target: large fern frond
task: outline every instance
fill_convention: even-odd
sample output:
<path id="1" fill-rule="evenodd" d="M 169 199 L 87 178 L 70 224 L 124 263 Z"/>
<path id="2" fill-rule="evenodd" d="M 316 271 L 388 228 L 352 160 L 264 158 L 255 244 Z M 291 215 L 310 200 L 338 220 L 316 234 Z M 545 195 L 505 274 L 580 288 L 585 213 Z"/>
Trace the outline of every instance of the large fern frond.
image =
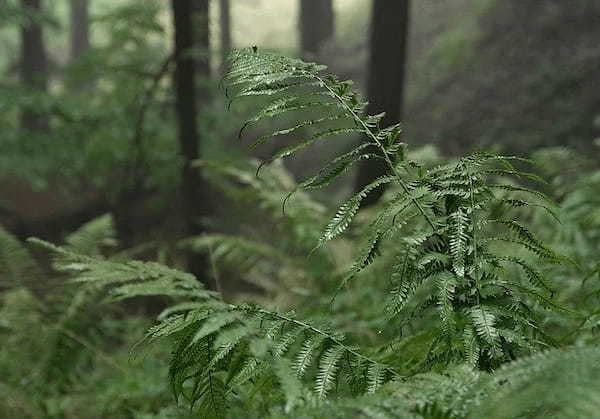
<path id="1" fill-rule="evenodd" d="M 478 152 L 454 162 L 428 169 L 408 158 L 399 140 L 400 126 L 379 127 L 382 115 L 364 115 L 365 104 L 352 89 L 351 84 L 324 73 L 326 67 L 276 55 L 244 50 L 233 53 L 230 72 L 226 79 L 231 101 L 246 97 L 263 97 L 267 104 L 244 124 L 242 131 L 250 124 L 310 109 L 318 110 L 318 116 L 300 118 L 301 122 L 260 137 L 257 144 L 314 128 L 307 136 L 275 153 L 275 157 L 291 156 L 330 134 L 341 133 L 359 135 L 366 140 L 354 149 L 333 159 L 317 174 L 299 183 L 295 190 L 309 190 L 329 185 L 360 159 L 382 158 L 388 167 L 388 174 L 376 180 L 341 205 L 320 235 L 318 246 L 337 237 L 349 228 L 365 196 L 384 184 L 390 184 L 391 198 L 378 211 L 362 236 L 366 242 L 359 249 L 354 263 L 342 282 L 341 288 L 366 269 L 392 242 L 401 243 L 400 254 L 406 255 L 392 276 L 392 312 L 410 322 L 416 315 L 404 312 L 410 307 L 416 313 L 438 306 L 441 325 L 448 338 L 437 341 L 450 353 L 460 353 L 487 369 L 511 359 L 515 348 L 535 349 L 541 329 L 536 327 L 533 337 L 524 326 L 534 324 L 535 311 L 499 311 L 494 308 L 509 299 L 516 308 L 531 300 L 538 307 L 561 310 L 560 306 L 552 302 L 552 286 L 521 252 L 525 251 L 545 261 L 559 263 L 568 260 L 551 249 L 511 212 L 523 206 L 543 209 L 553 214 L 551 201 L 542 193 L 517 183 L 521 180 L 544 182 L 536 174 L 525 172 L 518 167 L 531 162 L 523 158 Z M 420 302 L 410 302 L 420 291 L 429 297 Z M 510 263 L 521 268 L 520 277 L 514 279 Z M 513 253 L 498 249 L 499 242 L 508 244 Z"/>
<path id="2" fill-rule="evenodd" d="M 481 404 L 473 409 L 469 417 L 479 417 L 483 416 L 491 418 L 525 417 L 540 418 L 544 417 L 577 418 L 595 418 L 600 408 L 600 395 L 598 391 L 600 387 L 600 351 L 595 347 L 588 346 L 549 351 L 519 360 L 504 366 L 493 375 L 482 379 L 476 390 L 485 392 L 488 396 L 482 400 Z"/>
<path id="3" fill-rule="evenodd" d="M 246 385 L 251 377 L 265 377 L 278 373 L 275 360 L 282 358 L 288 359 L 298 377 L 313 381 L 316 397 L 323 398 L 332 391 L 333 385 L 343 377 L 351 377 L 361 391 L 378 386 L 398 375 L 393 369 L 362 353 L 354 347 L 346 344 L 344 335 L 331 329 L 326 323 L 300 320 L 292 313 L 281 313 L 252 305 L 233 305 L 222 301 L 218 295 L 205 289 L 193 276 L 152 262 L 115 262 L 83 255 L 33 238 L 32 243 L 43 247 L 54 256 L 56 268 L 73 276 L 73 281 L 99 289 L 105 289 L 111 300 L 154 295 L 170 297 L 182 301 L 165 310 L 159 317 L 159 323 L 149 330 L 144 341 L 149 342 L 166 339 L 172 340 L 174 346 L 170 367 L 171 386 L 176 397 L 186 400 L 206 417 L 219 417 L 238 386 Z"/>

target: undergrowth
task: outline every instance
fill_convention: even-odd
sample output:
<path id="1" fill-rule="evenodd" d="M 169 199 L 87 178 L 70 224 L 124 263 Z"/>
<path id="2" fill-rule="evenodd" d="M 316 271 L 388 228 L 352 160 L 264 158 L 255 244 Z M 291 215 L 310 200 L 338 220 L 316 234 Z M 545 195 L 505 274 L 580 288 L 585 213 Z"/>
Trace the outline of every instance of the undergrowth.
<path id="1" fill-rule="evenodd" d="M 593 250 L 599 225 L 593 212 L 578 216 L 586 204 L 595 208 L 585 188 L 597 189 L 596 175 L 581 178 L 582 186 L 551 197 L 557 189 L 526 169 L 531 160 L 480 152 L 442 164 L 416 160 L 400 140 L 401 126 L 379 127 L 383 115 L 364 115 L 365 105 L 348 83 L 326 73 L 324 66 L 246 49 L 232 54 L 230 71 L 223 81 L 231 104 L 247 98 L 261 100 L 257 113 L 242 125 L 241 138 L 256 124 L 298 114 L 297 122 L 254 139 L 254 146 L 283 139 L 284 144 L 268 161 L 239 167 L 213 162 L 197 162 L 217 182 L 228 182 L 231 198 L 258 207 L 277 227 L 277 243 L 251 227 L 245 234 L 216 234 L 187 238 L 180 246 L 209 253 L 215 277 L 226 268 L 264 289 L 268 298 L 226 299 L 218 292 L 207 290 L 195 276 L 157 263 L 131 260 L 105 250 L 114 243 L 109 218 L 97 220 L 59 246 L 31 238 L 30 244 L 51 254 L 54 271 L 78 286 L 61 288 L 63 310 L 49 320 L 51 337 L 38 340 L 21 330 L 39 321 L 48 309 L 21 279 L 44 276 L 44 271 L 25 247 L 3 231 L 0 273 L 19 294 L 3 295 L 2 327 L 12 330 L 10 346 L 31 348 L 22 355 L 36 358 L 36 372 L 28 377 L 28 383 L 54 395 L 68 392 L 90 370 L 84 358 L 93 352 L 100 359 L 104 304 L 150 296 L 168 297 L 171 303 L 133 349 L 143 353 L 148 344 L 170 348 L 170 359 L 165 367 L 174 401 L 123 417 L 253 417 L 514 418 L 520 417 L 594 418 L 600 407 L 600 351 L 598 347 L 598 271 Z M 390 171 L 338 205 L 326 221 L 328 210 L 308 194 L 349 174 L 355 162 L 382 159 Z M 356 135 L 367 140 L 328 161 L 314 175 L 295 183 L 278 161 L 317 147 L 319 142 Z M 0 388 L 23 417 L 47 414 L 49 407 L 45 402 L 15 402 L 28 388 L 19 376 L 5 374 L 12 379 Z M 361 209 L 362 199 L 386 184 L 383 201 L 373 208 Z M 353 262 L 338 268 L 348 249 L 355 250 Z M 534 159 L 552 163 L 552 150 Z M 142 386 L 156 386 L 156 376 Z M 562 209 L 553 203 L 553 197 L 563 202 Z M 16 361 L 3 358 L 3 367 Z M 134 374 L 128 366 L 124 378 Z"/>

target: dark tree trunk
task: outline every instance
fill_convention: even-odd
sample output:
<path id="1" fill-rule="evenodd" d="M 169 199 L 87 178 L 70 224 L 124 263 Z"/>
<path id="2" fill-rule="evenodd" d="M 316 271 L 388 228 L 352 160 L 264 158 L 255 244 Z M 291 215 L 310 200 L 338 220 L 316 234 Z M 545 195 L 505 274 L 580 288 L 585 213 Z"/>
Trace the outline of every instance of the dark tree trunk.
<path id="1" fill-rule="evenodd" d="M 209 14 L 209 0 L 191 0 L 193 17 L 192 24 L 193 24 L 192 33 L 194 48 L 194 53 L 196 61 L 196 74 L 202 78 L 209 78 L 211 73 L 210 56 L 210 37 Z"/>
<path id="2" fill-rule="evenodd" d="M 207 195 L 198 169 L 192 167 L 192 162 L 200 157 L 199 148 L 199 137 L 197 127 L 197 117 L 198 101 L 196 83 L 196 72 L 209 73 L 208 54 L 205 59 L 198 59 L 196 54 L 192 53 L 195 47 L 208 45 L 208 32 L 202 28 L 195 38 L 195 16 L 200 16 L 208 24 L 208 1 L 180 0 L 171 0 L 175 33 L 174 40 L 175 70 L 173 78 L 175 93 L 179 146 L 183 160 L 182 183 L 180 199 L 182 222 L 182 235 L 187 236 L 196 235 L 202 233 L 202 229 L 198 223 L 198 218 L 206 214 L 208 208 Z M 197 255 L 188 255 L 188 269 L 201 280 L 205 279 L 206 259 Z"/>
<path id="3" fill-rule="evenodd" d="M 231 27 L 231 21 L 230 0 L 220 0 L 220 23 L 221 59 L 221 71 L 224 72 L 226 67 L 227 57 L 230 51 L 232 46 Z"/>
<path id="4" fill-rule="evenodd" d="M 309 58 L 317 54 L 320 50 L 325 42 L 332 38 L 334 34 L 334 16 L 332 0 L 300 0 L 299 21 L 301 54 L 305 57 Z"/>
<path id="5" fill-rule="evenodd" d="M 20 75 L 23 86 L 31 92 L 45 92 L 47 89 L 48 65 L 48 61 L 44 44 L 42 28 L 39 21 L 42 11 L 42 7 L 41 0 L 21 0 L 21 4 L 27 15 L 26 21 L 22 24 L 21 31 L 21 52 Z M 48 128 L 48 120 L 47 115 L 34 109 L 31 105 L 23 107 L 21 115 L 21 126 L 23 130 L 33 132 L 46 132 Z"/>
<path id="6" fill-rule="evenodd" d="M 71 59 L 75 60 L 88 50 L 90 46 L 89 35 L 88 1 L 89 0 L 70 0 L 70 47 Z"/>
<path id="7" fill-rule="evenodd" d="M 409 0 L 373 0 L 371 23 L 370 54 L 367 93 L 369 104 L 367 108 L 367 114 L 387 113 L 381 122 L 381 128 L 400 122 L 402 113 L 405 65 L 407 45 Z M 370 159 L 360 163 L 355 185 L 357 191 L 388 172 L 388 167 L 384 161 Z M 363 206 L 368 206 L 377 202 L 385 190 L 381 186 L 366 197 L 363 201 Z"/>

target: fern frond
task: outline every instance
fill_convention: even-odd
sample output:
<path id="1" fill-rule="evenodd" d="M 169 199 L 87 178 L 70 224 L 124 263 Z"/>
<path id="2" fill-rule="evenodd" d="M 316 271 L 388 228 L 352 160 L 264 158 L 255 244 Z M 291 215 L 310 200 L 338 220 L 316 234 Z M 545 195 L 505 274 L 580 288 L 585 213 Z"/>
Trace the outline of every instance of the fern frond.
<path id="1" fill-rule="evenodd" d="M 450 253 L 453 259 L 453 265 L 454 271 L 458 277 L 463 277 L 465 273 L 465 266 L 467 250 L 467 246 L 469 238 L 468 231 L 468 216 L 461 210 L 459 210 L 450 215 L 451 223 L 451 229 L 449 245 L 450 245 Z"/>
<path id="2" fill-rule="evenodd" d="M 39 267 L 29 252 L 17 238 L 7 231 L 0 227 L 0 287 L 8 287 L 21 286 L 36 278 L 40 275 Z"/>
<path id="3" fill-rule="evenodd" d="M 548 259 L 560 260 L 560 256 L 546 246 L 528 229 L 516 220 L 495 219 L 489 221 L 507 226 L 516 236 L 520 240 L 524 243 L 527 243 L 528 247 L 534 250 L 537 254 L 542 255 Z"/>
<path id="4" fill-rule="evenodd" d="M 517 185 L 509 184 L 502 184 L 488 183 L 486 187 L 493 189 L 497 189 L 503 191 L 514 192 L 518 192 L 534 196 L 550 204 L 554 204 L 552 199 L 542 192 L 528 188 Z"/>
<path id="5" fill-rule="evenodd" d="M 224 413 L 235 386 L 245 385 L 252 377 L 260 376 L 264 378 L 277 373 L 271 360 L 294 359 L 293 367 L 299 379 L 306 376 L 309 369 L 315 370 L 314 384 L 318 397 L 326 397 L 342 372 L 358 381 L 363 380 L 361 369 L 349 366 L 360 365 L 380 372 L 377 379 L 379 384 L 397 375 L 394 370 L 360 353 L 356 348 L 346 345 L 342 334 L 295 317 L 293 313 L 284 314 L 249 305 L 233 305 L 223 302 L 216 294 L 206 291 L 193 276 L 154 263 L 132 262 L 114 262 L 86 256 L 37 240 L 31 241 L 54 254 L 56 267 L 71 274 L 75 282 L 94 285 L 98 289 L 104 289 L 115 298 L 121 299 L 147 295 L 162 295 L 185 300 L 166 310 L 159 318 L 159 323 L 148 331 L 144 341 L 151 342 L 168 338 L 174 344 L 169 371 L 171 386 L 176 397 L 185 399 L 204 417 L 218 417 Z M 344 357 L 350 368 L 341 368 L 340 360 Z M 285 380 L 284 385 L 294 384 Z M 224 380 L 224 372 L 229 375 Z"/>
<path id="6" fill-rule="evenodd" d="M 518 170 L 525 160 L 479 152 L 436 167 L 411 160 L 400 141 L 401 125 L 382 128 L 383 115 L 364 115 L 366 105 L 353 90 L 351 83 L 323 73 L 326 67 L 270 54 L 245 51 L 233 52 L 231 71 L 226 77 L 230 102 L 249 97 L 263 98 L 264 104 L 242 125 L 240 136 L 257 123 L 279 123 L 300 112 L 302 117 L 257 138 L 254 146 L 286 138 L 286 144 L 263 163 L 250 163 L 244 167 L 199 161 L 210 178 L 236 186 L 221 188 L 270 214 L 277 223 L 288 227 L 295 246 L 264 244 L 250 232 L 249 239 L 218 234 L 192 238 L 183 244 L 199 251 L 209 251 L 215 260 L 257 276 L 283 271 L 298 264 L 298 251 L 333 240 L 349 230 L 364 200 L 375 188 L 388 186 L 389 194 L 365 216 L 374 215 L 359 236 L 364 243 L 340 286 L 360 275 L 372 274 L 372 284 L 383 284 L 381 272 L 391 274 L 388 294 L 390 318 L 368 317 L 359 324 L 377 348 L 358 349 L 356 341 L 331 325 L 349 325 L 358 318 L 354 303 L 367 301 L 374 307 L 384 294 L 367 295 L 374 289 L 358 289 L 328 314 L 328 322 L 311 316 L 316 301 L 305 300 L 300 312 L 264 308 L 256 305 L 225 302 L 219 295 L 204 289 L 194 276 L 152 262 L 104 260 L 99 243 L 111 236 L 109 219 L 88 225 L 63 248 L 33 239 L 54 256 L 54 266 L 82 287 L 64 321 L 72 319 L 93 298 L 99 302 L 106 293 L 109 301 L 153 295 L 170 297 L 175 303 L 160 315 L 141 343 L 164 341 L 172 346 L 168 377 L 176 400 L 186 400 L 197 417 L 238 417 L 257 407 L 262 417 L 378 417 L 439 418 L 547 416 L 556 413 L 565 417 L 594 417 L 600 402 L 593 390 L 598 386 L 599 351 L 584 346 L 597 326 L 597 313 L 581 315 L 555 303 L 546 264 L 566 261 L 528 225 L 529 213 L 517 208 L 539 208 L 554 215 L 545 195 L 518 184 L 519 179 L 540 180 L 536 175 Z M 381 158 L 389 171 L 340 205 L 322 232 L 314 226 L 324 223 L 325 208 L 304 192 L 327 186 L 346 173 L 356 162 Z M 292 157 L 338 135 L 360 135 L 364 140 L 359 146 L 325 163 L 320 171 L 297 184 L 283 168 L 282 158 Z M 559 316 L 566 313 L 581 320 L 575 340 L 579 346 L 523 358 L 528 354 L 560 344 L 544 329 L 558 330 L 571 320 Z M 332 292 L 333 269 L 314 268 L 327 293 Z M 282 196 L 289 192 L 283 206 L 294 192 L 300 204 L 284 215 L 280 209 Z M 265 163 L 273 176 L 255 177 Z M 396 339 L 380 346 L 382 338 L 396 332 Z M 541 400 L 532 396 L 547 391 L 551 397 Z M 577 214 L 590 210 L 590 205 L 583 205 Z M 350 401 L 348 394 L 360 395 Z"/>
<path id="7" fill-rule="evenodd" d="M 457 281 L 453 273 L 445 271 L 434 276 L 434 281 L 435 279 L 438 295 L 438 302 L 440 310 L 440 317 L 442 328 L 447 336 L 452 336 L 455 326 L 453 299 L 454 299 L 457 285 Z"/>
<path id="8" fill-rule="evenodd" d="M 65 238 L 66 248 L 71 249 L 81 254 L 93 256 L 101 256 L 103 247 L 114 247 L 117 243 L 116 237 L 117 235 L 112 216 L 107 214 L 96 218 L 84 224 L 77 230 L 69 235 Z"/>
<path id="9" fill-rule="evenodd" d="M 341 81 L 335 76 L 322 74 L 325 67 L 273 54 L 257 54 L 248 50 L 234 52 L 231 61 L 231 69 L 226 78 L 226 83 L 229 87 L 238 90 L 232 100 L 246 95 L 250 92 L 254 95 L 272 96 L 284 92 L 286 97 L 272 100 L 266 107 L 250 120 L 255 123 L 273 114 L 277 115 L 290 109 L 296 110 L 314 107 L 332 108 L 334 116 L 345 115 L 349 126 L 320 129 L 321 121 L 316 119 L 302 122 L 302 126 L 314 126 L 317 133 L 275 154 L 274 158 L 291 156 L 300 150 L 314 143 L 316 139 L 326 135 L 346 133 L 356 133 L 366 136 L 369 144 L 374 147 L 389 166 L 395 180 L 408 195 L 409 189 L 406 183 L 398 174 L 391 156 L 399 150 L 397 139 L 401 129 L 397 126 L 379 130 L 378 124 L 383 115 L 363 116 L 362 112 L 366 105 L 351 88 L 351 82 Z M 344 172 L 351 163 L 364 158 L 361 149 L 357 149 L 342 157 L 317 175 L 301 183 L 298 188 L 310 189 L 327 185 Z M 316 93 L 321 99 L 316 102 L 306 101 L 306 96 L 290 93 L 288 89 L 294 89 L 301 86 L 308 87 L 308 97 Z M 418 200 L 412 199 L 413 203 L 432 228 L 434 224 Z M 264 136 L 259 139 L 260 144 L 272 137 Z M 249 76 L 248 71 L 254 72 Z"/>
<path id="10" fill-rule="evenodd" d="M 337 157 L 328 163 L 316 174 L 301 182 L 298 186 L 298 190 L 310 190 L 322 188 L 327 186 L 335 180 L 341 175 L 348 171 L 352 166 L 360 161 L 379 157 L 375 154 L 371 153 L 366 153 L 366 149 L 374 146 L 368 142 L 350 151 Z"/>
<path id="11" fill-rule="evenodd" d="M 265 243 L 238 236 L 234 236 L 219 234 L 209 234 L 201 236 L 188 238 L 180 242 L 180 245 L 185 248 L 189 248 L 196 252 L 210 253 L 215 261 L 228 267 L 234 267 L 241 271 L 245 271 L 249 270 L 260 262 L 266 260 L 270 261 L 277 260 L 286 263 L 290 263 L 289 257 L 278 249 Z"/>
<path id="12" fill-rule="evenodd" d="M 312 145 L 320 140 L 345 134 L 358 134 L 361 132 L 355 128 L 349 127 L 342 127 L 338 128 L 327 128 L 317 132 L 307 138 L 300 139 L 295 143 L 289 146 L 283 148 L 275 152 L 266 162 L 266 164 L 270 163 L 276 160 L 288 157 L 307 147 Z"/>
<path id="13" fill-rule="evenodd" d="M 305 374 L 308 368 L 311 364 L 317 352 L 326 339 L 325 336 L 318 335 L 313 338 L 307 340 L 303 343 L 302 347 L 298 353 L 294 366 L 297 375 L 301 377 Z"/>
<path id="14" fill-rule="evenodd" d="M 162 295 L 200 299 L 210 299 L 214 297 L 214 293 L 204 289 L 202 285 L 193 275 L 176 270 L 157 263 L 136 261 L 124 262 L 116 262 L 85 256 L 38 239 L 29 239 L 30 242 L 51 252 L 57 269 L 75 275 L 75 281 L 104 288 L 109 288 L 113 299 L 125 299 L 137 296 Z"/>
<path id="15" fill-rule="evenodd" d="M 517 265 L 522 268 L 522 269 L 530 283 L 534 286 L 545 290 L 552 294 L 554 293 L 554 289 L 552 287 L 550 283 L 541 272 L 532 266 L 524 260 L 514 256 L 499 256 L 498 260 L 502 261 L 506 261 Z"/>
<path id="16" fill-rule="evenodd" d="M 300 335 L 304 333 L 304 328 L 300 327 L 296 328 L 290 332 L 285 333 L 279 340 L 273 349 L 273 354 L 275 358 L 279 358 L 283 356 L 290 348 L 300 336 Z"/>
<path id="17" fill-rule="evenodd" d="M 387 372 L 380 364 L 374 364 L 368 367 L 368 393 L 375 393 L 382 385 L 385 381 L 386 376 Z"/>
<path id="18" fill-rule="evenodd" d="M 340 358 L 344 355 L 345 350 L 344 347 L 338 346 L 334 346 L 326 350 L 325 354 L 321 358 L 318 371 L 315 390 L 319 398 L 324 399 L 333 386 L 338 371 Z"/>
<path id="19" fill-rule="evenodd" d="M 496 317 L 484 306 L 474 306 L 470 312 L 470 317 L 473 323 L 474 328 L 476 331 L 478 336 L 482 338 L 489 346 L 490 350 L 490 355 L 494 358 L 500 356 L 501 352 L 500 337 L 497 328 L 495 327 Z"/>
<path id="20" fill-rule="evenodd" d="M 470 327 L 465 327 L 463 334 L 463 341 L 465 353 L 465 358 L 468 364 L 474 369 L 478 366 L 480 355 L 481 350 L 477 342 L 476 336 L 476 332 Z"/>
<path id="21" fill-rule="evenodd" d="M 595 347 L 586 346 L 582 347 L 554 350 L 538 354 L 507 364 L 490 377 L 485 377 L 474 390 L 489 394 L 471 412 L 472 417 L 482 416 L 493 418 L 521 417 L 528 412 L 537 412 L 538 417 L 556 416 L 567 419 L 572 418 L 592 418 L 596 416 L 600 405 L 600 396 L 597 391 L 600 385 L 598 370 L 600 363 L 600 351 Z"/>
<path id="22" fill-rule="evenodd" d="M 319 245 L 333 239 L 343 233 L 349 225 L 359 209 L 362 201 L 373 190 L 380 186 L 394 181 L 394 177 L 385 176 L 379 178 L 372 182 L 344 203 L 338 210 L 333 218 L 328 224 L 319 241 Z"/>
<path id="23" fill-rule="evenodd" d="M 275 371 L 282 388 L 286 401 L 284 412 L 289 414 L 291 412 L 299 405 L 303 404 L 303 399 L 305 396 L 305 389 L 302 383 L 292 370 L 291 363 L 286 359 L 279 359 L 276 364 Z"/>

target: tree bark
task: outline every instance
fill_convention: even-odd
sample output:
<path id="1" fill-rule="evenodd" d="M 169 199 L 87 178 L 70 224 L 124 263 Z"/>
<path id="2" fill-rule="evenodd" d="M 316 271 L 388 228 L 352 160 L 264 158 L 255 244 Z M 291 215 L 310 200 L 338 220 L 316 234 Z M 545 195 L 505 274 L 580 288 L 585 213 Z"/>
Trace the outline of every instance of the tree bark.
<path id="1" fill-rule="evenodd" d="M 318 54 L 324 43 L 333 37 L 334 33 L 334 14 L 332 0 L 300 0 L 299 20 L 300 40 L 300 46 L 302 57 L 310 58 Z"/>
<path id="2" fill-rule="evenodd" d="M 226 69 L 227 58 L 232 46 L 231 23 L 231 15 L 230 0 L 220 0 L 220 17 L 220 23 L 221 59 L 221 70 L 223 73 Z"/>
<path id="3" fill-rule="evenodd" d="M 201 60 L 192 52 L 196 46 L 208 44 L 208 31 L 201 29 L 197 38 L 195 37 L 194 24 L 195 14 L 206 13 L 203 17 L 208 28 L 208 1 L 182 0 L 172 0 L 173 21 L 175 30 L 174 43 L 175 68 L 173 79 L 175 94 L 179 147 L 183 159 L 182 182 L 180 200 L 183 229 L 182 234 L 188 236 L 200 234 L 202 229 L 197 222 L 198 218 L 206 214 L 208 205 L 199 170 L 192 167 L 192 162 L 200 157 L 199 148 L 199 138 L 197 126 L 198 101 L 196 83 L 196 72 L 202 72 L 208 74 L 210 68 L 208 58 Z M 206 270 L 206 259 L 196 255 L 188 255 L 187 261 L 188 269 L 201 280 Z"/>
<path id="4" fill-rule="evenodd" d="M 367 113 L 371 115 L 386 112 L 381 122 L 381 128 L 397 123 L 401 120 L 402 112 L 409 17 L 409 0 L 373 0 L 371 21 L 370 52 L 367 92 L 368 102 Z M 358 191 L 379 177 L 388 173 L 389 168 L 384 161 L 371 159 L 360 163 L 354 189 Z M 368 195 L 362 202 L 362 206 L 368 206 L 377 202 L 385 190 L 381 187 Z"/>
<path id="5" fill-rule="evenodd" d="M 70 49 L 71 60 L 76 60 L 90 48 L 89 33 L 88 0 L 70 0 Z"/>
<path id="6" fill-rule="evenodd" d="M 194 56 L 195 62 L 195 68 L 196 74 L 202 78 L 206 77 L 210 77 L 211 72 L 210 59 L 210 37 L 209 14 L 209 0 L 189 0 L 191 4 L 191 10 L 193 47 L 191 52 Z"/>
<path id="7" fill-rule="evenodd" d="M 27 16 L 26 20 L 21 27 L 21 50 L 20 75 L 21 81 L 24 87 L 31 92 L 43 93 L 47 91 L 48 75 L 48 61 L 44 43 L 42 26 L 39 21 L 42 13 L 42 4 L 41 0 L 21 0 L 21 5 Z M 48 129 L 48 120 L 47 115 L 35 109 L 35 106 L 27 105 L 22 108 L 21 117 L 21 128 L 26 131 L 33 132 L 46 132 Z"/>

